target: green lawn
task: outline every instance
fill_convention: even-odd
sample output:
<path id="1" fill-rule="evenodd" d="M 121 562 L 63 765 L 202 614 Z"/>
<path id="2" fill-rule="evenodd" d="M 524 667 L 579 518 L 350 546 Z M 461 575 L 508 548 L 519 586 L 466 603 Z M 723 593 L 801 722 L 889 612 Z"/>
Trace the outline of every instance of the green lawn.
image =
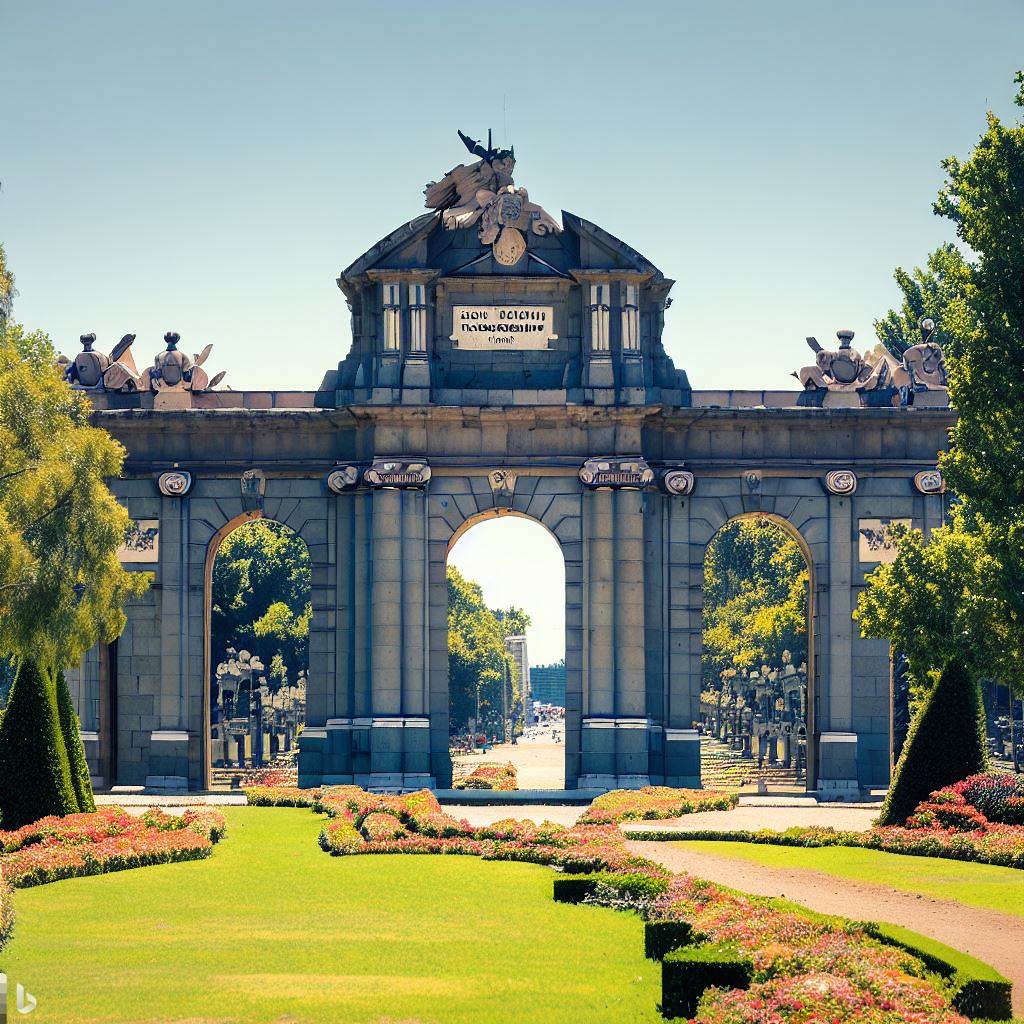
<path id="1" fill-rule="evenodd" d="M 16 892 L 17 921 L 12 942 L 0 956 L 0 968 L 38 997 L 32 1021 L 221 1024 L 236 1022 L 278 1024 L 469 1024 L 660 1021 L 654 1005 L 660 996 L 658 965 L 644 960 L 642 926 L 638 917 L 609 910 L 556 904 L 551 900 L 552 870 L 534 865 L 486 862 L 473 857 L 411 856 L 330 857 L 316 847 L 316 834 L 323 819 L 303 809 L 230 808 L 227 812 L 229 834 L 209 860 L 66 881 Z"/>
<path id="2" fill-rule="evenodd" d="M 844 879 L 874 884 L 1024 917 L 1024 872 L 1016 869 L 942 859 L 901 855 L 866 849 L 841 847 L 807 848 L 720 841 L 690 841 L 681 844 L 697 852 L 744 860 L 771 867 L 809 869 Z"/>

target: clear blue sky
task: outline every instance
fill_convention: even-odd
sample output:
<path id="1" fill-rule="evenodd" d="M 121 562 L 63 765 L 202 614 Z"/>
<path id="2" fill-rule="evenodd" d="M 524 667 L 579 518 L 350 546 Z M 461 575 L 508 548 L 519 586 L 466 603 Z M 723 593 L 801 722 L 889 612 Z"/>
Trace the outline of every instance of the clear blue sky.
<path id="1" fill-rule="evenodd" d="M 1012 117 L 1012 74 L 1024 61 L 1024 1 L 959 2 L 543 3 L 117 3 L 0 2 L 3 133 L 0 143 L 0 232 L 20 289 L 15 316 L 47 331 L 70 354 L 80 333 L 95 329 L 105 348 L 125 332 L 137 333 L 136 357 L 149 360 L 166 329 L 180 330 L 187 352 L 214 342 L 211 371 L 227 368 L 234 387 L 314 388 L 349 346 L 347 311 L 333 279 L 354 257 L 422 208 L 421 186 L 464 158 L 455 128 L 515 142 L 518 182 L 549 210 L 567 209 L 595 220 L 637 248 L 678 281 L 667 323 L 667 348 L 697 387 L 785 387 L 809 355 L 802 338 L 850 327 L 871 344 L 871 321 L 897 299 L 891 269 L 918 261 L 950 231 L 930 210 L 944 154 L 967 152 L 982 130 L 986 106 Z"/>

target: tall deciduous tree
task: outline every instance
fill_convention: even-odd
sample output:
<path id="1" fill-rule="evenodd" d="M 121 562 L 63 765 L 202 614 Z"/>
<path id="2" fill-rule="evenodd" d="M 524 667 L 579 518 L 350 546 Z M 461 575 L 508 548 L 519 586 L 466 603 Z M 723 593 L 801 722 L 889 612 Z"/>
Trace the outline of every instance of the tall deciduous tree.
<path id="1" fill-rule="evenodd" d="M 967 161 L 949 158 L 943 164 L 948 179 L 935 204 L 935 212 L 953 221 L 961 241 L 970 248 L 968 257 L 950 244 L 930 255 L 926 270 L 896 274 L 905 298 L 901 310 L 892 311 L 876 324 L 880 337 L 892 348 L 914 338 L 914 324 L 921 314 L 937 318 L 948 363 L 951 401 L 958 413 L 949 450 L 940 456 L 940 466 L 961 504 L 961 512 L 927 544 L 918 532 L 901 537 L 896 561 L 871 573 L 857 613 L 865 635 L 884 637 L 910 656 L 912 673 L 918 685 L 927 684 L 952 660 L 960 660 L 968 670 L 1016 682 L 1017 666 L 1024 655 L 1024 388 L 1020 385 L 1024 357 L 1024 125 L 1007 126 L 989 112 L 986 131 Z M 1024 75 L 1018 74 L 1018 104 L 1024 106 Z"/>
<path id="2" fill-rule="evenodd" d="M 13 281 L 0 250 L 0 661 L 19 667 L 0 726 L 0 811 L 8 828 L 42 817 L 95 808 L 76 715 L 60 670 L 77 662 L 95 642 L 113 640 L 125 627 L 124 604 L 147 588 L 149 577 L 124 570 L 117 553 L 130 520 L 105 483 L 120 473 L 125 452 L 117 441 L 90 423 L 91 403 L 60 378 L 53 346 L 43 332 L 28 332 L 10 320 Z"/>
<path id="3" fill-rule="evenodd" d="M 990 111 L 986 131 L 967 161 L 951 157 L 943 163 L 948 178 L 935 205 L 935 212 L 952 220 L 969 256 L 946 246 L 930 258 L 928 271 L 900 281 L 905 297 L 904 309 L 880 321 L 880 336 L 898 334 L 919 311 L 939 317 L 948 363 L 951 399 L 958 412 L 949 450 L 940 457 L 941 468 L 962 504 L 950 525 L 934 532 L 928 543 L 914 530 L 899 537 L 896 561 L 871 573 L 856 610 L 864 634 L 884 638 L 908 654 L 912 674 L 919 685 L 940 678 L 939 687 L 928 697 L 896 767 L 884 818 L 895 822 L 921 793 L 944 783 L 932 746 L 965 741 L 971 752 L 969 768 L 979 767 L 976 708 L 980 703 L 979 677 L 986 674 L 1015 684 L 1024 647 L 1024 394 L 1020 374 L 1024 361 L 1024 125 L 1006 126 Z M 934 715 L 940 689 L 947 707 L 966 709 L 961 714 L 940 714 L 941 727 L 922 742 L 926 717 Z M 1018 73 L 1018 105 L 1024 106 L 1024 75 Z"/>
<path id="4" fill-rule="evenodd" d="M 510 712 L 521 695 L 518 667 L 505 648 L 505 637 L 524 633 L 530 623 L 528 615 L 520 609 L 497 611 L 487 608 L 480 585 L 465 578 L 453 565 L 447 568 L 449 678 L 451 725 L 453 731 L 466 729 L 471 718 L 476 720 L 478 730 L 504 733 L 504 714 Z M 511 684 L 506 691 L 506 678 Z"/>
<path id="5" fill-rule="evenodd" d="M 987 549 L 1000 566 L 997 582 L 1007 610 L 1007 638 L 1018 655 L 1024 651 L 1024 390 L 1021 371 L 1024 366 L 1024 124 L 1006 125 L 989 112 L 986 132 L 965 162 L 952 157 L 943 163 L 948 179 L 934 208 L 955 223 L 958 236 L 973 254 L 966 268 L 964 295 L 951 304 L 947 317 L 951 400 L 959 413 L 948 450 L 940 464 L 952 488 L 964 499 L 982 525 Z M 1018 73 L 1016 103 L 1024 108 L 1024 74 Z"/>
<path id="6" fill-rule="evenodd" d="M 29 333 L 9 322 L 0 343 L 0 656 L 19 660 L 32 657 L 50 672 L 78 662 L 93 643 L 112 640 L 124 629 L 124 603 L 147 588 L 149 576 L 125 571 L 116 554 L 128 525 L 128 514 L 111 493 L 105 481 L 120 474 L 125 451 L 108 433 L 90 424 L 91 403 L 60 379 L 51 342 L 42 332 Z"/>

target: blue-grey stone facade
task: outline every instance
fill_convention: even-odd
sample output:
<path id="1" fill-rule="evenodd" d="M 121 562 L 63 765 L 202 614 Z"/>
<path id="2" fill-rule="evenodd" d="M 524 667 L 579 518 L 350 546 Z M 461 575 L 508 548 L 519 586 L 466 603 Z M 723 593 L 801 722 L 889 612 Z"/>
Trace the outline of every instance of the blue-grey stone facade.
<path id="1" fill-rule="evenodd" d="M 394 231 L 341 273 L 338 283 L 351 311 L 352 348 L 314 392 L 211 392 L 192 395 L 187 408 L 162 408 L 152 395 L 97 395 L 96 420 L 127 446 L 127 467 L 113 488 L 134 519 L 159 523 L 158 561 L 136 567 L 156 574 L 150 592 L 128 609 L 128 625 L 117 643 L 90 655 L 77 679 L 92 770 L 107 784 L 202 789 L 210 778 L 209 596 L 212 561 L 222 537 L 248 518 L 266 515 L 294 529 L 309 547 L 313 586 L 307 718 L 298 762 L 302 785 L 352 782 L 384 787 L 449 786 L 445 560 L 454 535 L 481 517 L 520 514 L 543 524 L 560 543 L 566 570 L 566 786 L 579 789 L 655 783 L 698 785 L 702 562 L 709 541 L 730 518 L 753 513 L 769 514 L 799 539 L 812 568 L 809 783 L 824 793 L 886 784 L 889 770 L 889 654 L 883 643 L 861 639 L 850 616 L 871 561 L 861 561 L 861 520 L 903 518 L 929 530 L 943 521 L 947 498 L 915 487 L 915 474 L 934 467 L 953 415 L 941 407 L 805 407 L 801 392 L 696 392 L 663 349 L 664 313 L 672 282 L 634 250 L 586 220 L 563 213 L 563 232 L 534 238 L 516 266 L 502 266 L 471 229 L 449 230 L 430 212 Z M 555 337 L 546 349 L 465 351 L 453 344 L 453 306 L 550 306 Z M 612 473 L 605 483 L 580 480 L 583 463 L 592 458 L 631 459 L 654 472 L 643 481 Z M 430 466 L 427 474 L 378 479 L 366 470 L 387 461 Z M 174 468 L 192 474 L 187 494 L 162 494 L 156 479 Z M 694 474 L 689 493 L 674 492 L 659 483 L 668 468 Z M 853 493 L 836 493 L 825 484 L 832 470 L 849 470 L 857 477 Z M 328 486 L 329 473 L 352 466 L 349 486 Z M 243 473 L 261 473 L 262 495 L 242 488 Z"/>

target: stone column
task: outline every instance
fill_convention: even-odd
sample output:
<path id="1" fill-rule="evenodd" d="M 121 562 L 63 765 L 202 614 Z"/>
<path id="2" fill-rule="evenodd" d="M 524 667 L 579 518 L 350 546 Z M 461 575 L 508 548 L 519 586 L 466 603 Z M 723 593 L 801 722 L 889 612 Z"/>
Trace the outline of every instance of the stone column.
<path id="1" fill-rule="evenodd" d="M 186 703 L 190 667 L 188 653 L 190 616 L 188 583 L 189 579 L 189 497 L 161 497 L 159 548 L 161 591 L 161 630 L 160 689 L 155 710 L 160 725 L 149 734 L 149 755 L 145 784 L 147 789 L 170 792 L 182 792 L 188 789 L 188 757 L 189 735 L 187 730 Z"/>
<path id="2" fill-rule="evenodd" d="M 371 687 L 370 782 L 379 785 L 425 785 L 429 783 L 429 730 L 421 727 L 429 712 L 427 620 L 427 545 L 426 496 L 422 490 L 381 488 L 372 492 L 372 522 L 370 544 L 370 669 Z"/>
<path id="3" fill-rule="evenodd" d="M 648 744 L 645 685 L 643 519 L 640 491 L 597 489 L 584 494 L 583 566 L 584 570 L 584 671 L 585 685 L 582 732 L 581 788 L 605 788 L 619 785 L 646 784 L 648 777 Z"/>
<path id="4" fill-rule="evenodd" d="M 615 771 L 618 786 L 641 786 L 649 783 L 648 747 L 649 741 L 646 701 L 645 654 L 644 530 L 643 493 L 635 490 L 613 491 L 614 619 L 613 641 L 616 724 L 616 758 Z"/>
<path id="5" fill-rule="evenodd" d="M 823 799 L 849 799 L 858 796 L 857 769 L 857 737 L 853 729 L 853 711 L 852 632 L 854 548 L 853 496 L 831 493 L 828 499 L 828 645 L 826 669 L 822 676 L 828 680 L 828 699 L 819 703 L 822 719 L 816 726 L 819 731 L 818 770 L 817 785 Z"/>

